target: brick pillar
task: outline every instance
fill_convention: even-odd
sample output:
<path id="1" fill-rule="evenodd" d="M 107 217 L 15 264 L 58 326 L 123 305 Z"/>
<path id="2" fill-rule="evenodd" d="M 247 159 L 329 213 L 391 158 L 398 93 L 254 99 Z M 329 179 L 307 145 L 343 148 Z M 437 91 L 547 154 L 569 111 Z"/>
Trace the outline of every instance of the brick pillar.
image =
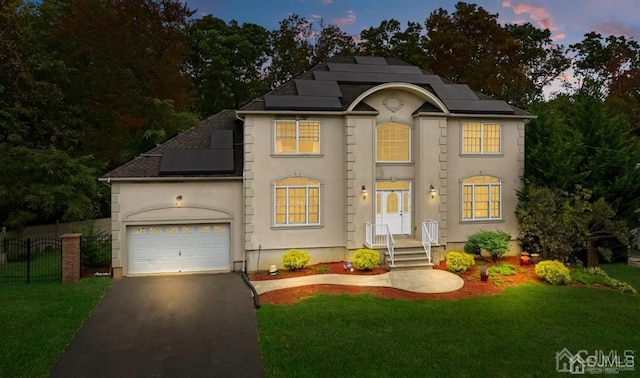
<path id="1" fill-rule="evenodd" d="M 62 283 L 78 282 L 80 279 L 80 240 L 81 234 L 65 234 L 61 236 L 62 248 Z"/>

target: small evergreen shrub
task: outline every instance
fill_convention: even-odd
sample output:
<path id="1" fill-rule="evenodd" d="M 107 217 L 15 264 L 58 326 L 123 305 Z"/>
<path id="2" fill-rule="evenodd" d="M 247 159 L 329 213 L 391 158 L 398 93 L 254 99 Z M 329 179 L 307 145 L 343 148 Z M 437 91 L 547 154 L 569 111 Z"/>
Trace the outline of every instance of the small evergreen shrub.
<path id="1" fill-rule="evenodd" d="M 546 260 L 536 264 L 535 271 L 537 275 L 553 285 L 562 285 L 567 283 L 571 281 L 571 277 L 569 269 L 561 262 L 556 260 Z"/>
<path id="2" fill-rule="evenodd" d="M 489 268 L 489 272 L 493 274 L 499 274 L 503 276 L 505 276 L 516 275 L 515 266 L 512 264 L 505 263 L 500 265 L 493 266 Z"/>
<path id="3" fill-rule="evenodd" d="M 310 260 L 310 255 L 305 251 L 296 249 L 292 249 L 283 255 L 283 266 L 289 270 L 293 271 L 295 270 L 299 270 L 303 268 L 308 264 Z"/>
<path id="4" fill-rule="evenodd" d="M 358 249 L 354 254 L 352 262 L 353 266 L 357 269 L 362 270 L 370 270 L 376 267 L 379 263 L 380 259 L 380 255 L 378 251 L 370 249 L 366 249 Z"/>
<path id="5" fill-rule="evenodd" d="M 451 251 L 446 254 L 445 257 L 448 271 L 456 273 L 463 272 L 467 271 L 469 267 L 473 266 L 475 264 L 475 260 L 473 255 L 467 253 L 455 251 Z"/>
<path id="6" fill-rule="evenodd" d="M 502 231 L 481 231 L 470 236 L 464 246 L 464 252 L 480 255 L 483 248 L 492 256 L 493 261 L 497 261 L 499 257 L 503 256 L 509 249 L 509 242 L 511 238 L 510 234 Z"/>

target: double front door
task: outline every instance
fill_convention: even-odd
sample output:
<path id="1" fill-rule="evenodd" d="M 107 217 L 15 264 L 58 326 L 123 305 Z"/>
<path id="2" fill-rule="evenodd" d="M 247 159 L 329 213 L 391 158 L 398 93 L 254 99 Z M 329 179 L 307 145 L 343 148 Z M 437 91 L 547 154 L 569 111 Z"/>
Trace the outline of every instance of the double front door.
<path id="1" fill-rule="evenodd" d="M 391 233 L 396 235 L 411 234 L 411 183 L 407 181 L 380 181 L 376 183 L 376 224 L 387 224 Z"/>

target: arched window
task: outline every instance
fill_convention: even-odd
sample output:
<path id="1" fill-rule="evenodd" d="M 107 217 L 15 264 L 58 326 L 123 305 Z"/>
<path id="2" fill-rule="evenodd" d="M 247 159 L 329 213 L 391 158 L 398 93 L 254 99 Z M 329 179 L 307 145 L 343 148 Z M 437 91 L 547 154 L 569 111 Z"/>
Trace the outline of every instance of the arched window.
<path id="1" fill-rule="evenodd" d="M 378 126 L 376 129 L 376 161 L 381 162 L 410 162 L 410 128 L 408 125 L 397 122 L 388 122 Z"/>
<path id="2" fill-rule="evenodd" d="M 398 213 L 399 211 L 399 206 L 398 195 L 394 192 L 387 194 L 386 203 L 386 211 L 388 214 L 391 213 Z"/>
<path id="3" fill-rule="evenodd" d="M 501 219 L 501 188 L 502 180 L 496 177 L 485 175 L 479 175 L 466 178 L 462 180 L 462 220 L 488 220 Z"/>
<path id="4" fill-rule="evenodd" d="M 320 182 L 314 179 L 303 177 L 292 177 L 283 179 L 277 181 L 274 186 L 275 208 L 275 225 L 301 225 L 320 224 L 320 203 Z"/>

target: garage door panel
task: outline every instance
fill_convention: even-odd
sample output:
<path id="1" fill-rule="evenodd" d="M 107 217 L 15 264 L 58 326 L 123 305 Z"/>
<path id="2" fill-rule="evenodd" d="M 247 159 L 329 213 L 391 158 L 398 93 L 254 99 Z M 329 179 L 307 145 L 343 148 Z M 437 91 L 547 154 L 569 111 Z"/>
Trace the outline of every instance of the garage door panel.
<path id="1" fill-rule="evenodd" d="M 191 224 L 189 225 L 139 226 L 131 227 L 127 229 L 129 241 L 128 249 L 129 257 L 129 274 L 183 272 L 217 270 L 230 270 L 230 229 L 228 224 Z"/>

